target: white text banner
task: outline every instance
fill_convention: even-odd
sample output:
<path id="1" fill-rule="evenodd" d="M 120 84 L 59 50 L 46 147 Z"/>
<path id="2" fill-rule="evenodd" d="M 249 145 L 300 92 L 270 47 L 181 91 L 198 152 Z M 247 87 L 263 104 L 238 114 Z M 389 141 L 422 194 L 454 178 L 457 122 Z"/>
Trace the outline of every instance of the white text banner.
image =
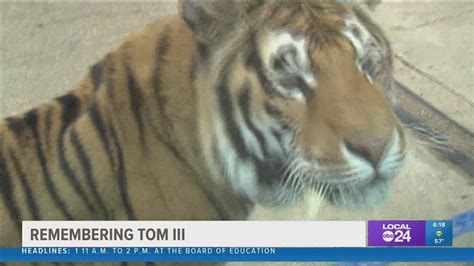
<path id="1" fill-rule="evenodd" d="M 366 221 L 23 221 L 22 243 L 24 247 L 367 247 Z"/>

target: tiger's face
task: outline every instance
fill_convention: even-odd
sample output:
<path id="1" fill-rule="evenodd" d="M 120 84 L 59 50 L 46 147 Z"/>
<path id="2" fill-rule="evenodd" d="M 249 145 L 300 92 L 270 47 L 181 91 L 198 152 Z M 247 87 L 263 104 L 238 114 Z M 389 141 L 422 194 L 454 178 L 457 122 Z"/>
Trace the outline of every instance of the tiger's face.
<path id="1" fill-rule="evenodd" d="M 405 149 L 403 129 L 390 104 L 391 66 L 389 48 L 364 23 L 352 9 L 325 1 L 310 1 L 286 3 L 252 4 L 252 15 L 240 14 L 247 4 L 229 2 L 225 4 L 211 3 L 206 5 L 189 2 L 183 3 L 182 14 L 198 40 L 201 53 L 196 60 L 196 88 L 198 95 L 201 147 L 214 176 L 218 178 L 223 176 L 233 189 L 255 202 L 266 204 L 293 204 L 303 197 L 307 189 L 316 189 L 332 202 L 351 207 L 365 207 L 378 203 L 386 196 L 389 185 L 403 162 Z M 234 21 L 221 14 L 213 16 L 212 10 L 227 11 Z M 201 30 L 198 25 L 207 25 Z"/>

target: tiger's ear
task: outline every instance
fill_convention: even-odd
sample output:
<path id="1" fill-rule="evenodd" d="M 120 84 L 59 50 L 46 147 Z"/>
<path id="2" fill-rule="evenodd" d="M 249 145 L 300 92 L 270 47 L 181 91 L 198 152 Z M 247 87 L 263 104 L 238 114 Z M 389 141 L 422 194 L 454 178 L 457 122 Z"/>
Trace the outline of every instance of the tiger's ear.
<path id="1" fill-rule="evenodd" d="M 180 0 L 179 3 L 180 14 L 189 27 L 200 42 L 207 43 L 211 42 L 214 39 L 220 34 L 224 27 L 230 27 L 229 23 L 221 12 L 232 13 L 233 3 L 227 0 L 221 1 L 209 1 L 187 0 Z"/>
<path id="2" fill-rule="evenodd" d="M 205 43 L 210 43 L 218 39 L 226 33 L 230 32 L 236 25 L 240 23 L 245 15 L 250 9 L 250 7 L 254 8 L 259 1 L 244 1 L 228 0 L 210 1 L 188 0 L 179 0 L 179 6 L 180 14 L 199 41 Z"/>

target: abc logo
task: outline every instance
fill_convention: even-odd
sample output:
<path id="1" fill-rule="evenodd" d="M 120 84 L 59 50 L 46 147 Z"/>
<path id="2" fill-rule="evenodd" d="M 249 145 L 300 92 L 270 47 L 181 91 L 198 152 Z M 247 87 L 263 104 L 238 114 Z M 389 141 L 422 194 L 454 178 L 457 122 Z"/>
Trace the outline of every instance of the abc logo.
<path id="1" fill-rule="evenodd" d="M 385 242 L 392 242 L 394 238 L 395 237 L 393 232 L 391 231 L 385 231 L 384 233 L 383 231 L 382 237 Z"/>

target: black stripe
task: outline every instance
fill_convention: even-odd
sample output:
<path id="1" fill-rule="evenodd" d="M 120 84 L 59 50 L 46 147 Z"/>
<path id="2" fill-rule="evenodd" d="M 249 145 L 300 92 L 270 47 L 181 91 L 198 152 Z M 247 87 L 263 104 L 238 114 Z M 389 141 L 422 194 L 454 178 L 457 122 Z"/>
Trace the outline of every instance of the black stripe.
<path id="1" fill-rule="evenodd" d="M 271 103 L 265 103 L 265 109 L 268 115 L 269 115 L 274 118 L 278 120 L 281 120 L 283 117 L 283 113 L 279 108 L 275 106 L 270 104 Z"/>
<path id="2" fill-rule="evenodd" d="M 2 182 L 0 186 L 0 190 L 3 197 L 4 203 L 5 201 L 5 206 L 8 210 L 11 217 L 19 232 L 21 232 L 21 222 L 22 220 L 20 215 L 20 211 L 17 205 L 17 203 L 14 199 L 14 189 L 10 174 L 4 157 L 0 153 L 0 177 Z"/>
<path id="3" fill-rule="evenodd" d="M 162 138 L 158 139 L 163 143 L 178 160 L 183 162 L 189 165 L 187 161 L 185 159 L 179 152 L 177 148 L 168 141 L 166 141 Z"/>
<path id="4" fill-rule="evenodd" d="M 96 214 L 96 210 L 90 199 L 86 195 L 85 191 L 81 185 L 76 174 L 71 167 L 66 157 L 65 150 L 64 142 L 65 134 L 60 137 L 58 152 L 59 152 L 59 160 L 60 166 L 67 179 L 74 190 L 77 194 L 84 202 L 87 208 L 92 214 Z"/>
<path id="5" fill-rule="evenodd" d="M 156 62 L 160 64 L 160 60 L 168 53 L 170 46 L 170 40 L 171 28 L 169 27 L 165 29 L 163 33 L 159 35 L 157 50 L 155 51 L 156 53 Z"/>
<path id="6" fill-rule="evenodd" d="M 67 94 L 55 99 L 61 104 L 62 108 L 62 127 L 61 132 L 63 133 L 67 127 L 68 126 L 77 118 L 80 112 L 80 101 L 75 95 L 71 94 Z"/>
<path id="7" fill-rule="evenodd" d="M 159 37 L 158 42 L 155 53 L 156 55 L 155 61 L 156 61 L 155 65 L 155 69 L 153 77 L 153 84 L 156 95 L 158 105 L 160 109 L 164 108 L 163 103 L 163 99 L 161 99 L 162 96 L 160 95 L 161 85 L 160 71 L 162 66 L 164 65 L 164 56 L 168 53 L 170 45 L 170 36 L 171 29 L 167 28 Z"/>
<path id="8" fill-rule="evenodd" d="M 117 150 L 117 166 L 116 173 L 118 176 L 118 182 L 120 194 L 126 212 L 129 220 L 136 220 L 135 214 L 129 198 L 127 180 L 126 171 L 124 163 L 122 148 L 119 142 L 118 138 L 114 129 L 110 127 L 110 131 L 113 142 Z"/>
<path id="9" fill-rule="evenodd" d="M 87 196 L 84 189 L 79 182 L 77 176 L 72 169 L 66 157 L 64 145 L 64 138 L 61 138 L 58 149 L 59 155 L 59 164 L 64 174 L 72 187 L 77 194 L 83 201 L 88 209 L 92 214 L 96 214 L 96 210 L 90 199 Z"/>
<path id="10" fill-rule="evenodd" d="M 251 98 L 250 90 L 251 86 L 250 82 L 247 79 L 243 86 L 242 91 L 239 97 L 239 104 L 246 124 L 249 129 L 258 140 L 261 146 L 264 155 L 268 155 L 268 151 L 266 145 L 266 141 L 263 135 L 259 129 L 253 124 L 251 117 L 251 110 L 250 106 Z"/>
<path id="11" fill-rule="evenodd" d="M 102 198 L 97 189 L 97 185 L 93 176 L 93 168 L 89 158 L 86 153 L 82 144 L 81 143 L 76 131 L 73 127 L 70 133 L 71 138 L 71 142 L 74 148 L 86 177 L 89 187 L 93 194 L 97 203 L 103 214 L 106 220 L 109 217 L 107 209 Z"/>
<path id="12" fill-rule="evenodd" d="M 196 56 L 194 56 L 191 63 L 189 73 L 189 77 L 191 82 L 195 82 L 194 81 L 196 77 L 195 74 L 196 76 L 197 66 L 197 60 Z"/>
<path id="13" fill-rule="evenodd" d="M 69 220 L 75 220 L 71 214 L 68 210 L 64 201 L 58 193 L 55 185 L 51 178 L 47 163 L 46 156 L 42 148 L 42 143 L 39 134 L 37 126 L 38 116 L 35 110 L 33 110 L 25 114 L 25 122 L 30 128 L 33 133 L 33 136 L 36 143 L 35 148 L 45 183 L 45 185 L 52 199 L 55 204 L 61 211 L 64 216 Z"/>
<path id="14" fill-rule="evenodd" d="M 278 141 L 279 143 L 283 145 L 283 136 L 282 132 L 278 130 L 272 129 L 271 131 L 273 135 Z"/>
<path id="15" fill-rule="evenodd" d="M 139 138 L 142 145 L 144 149 L 146 149 L 145 142 L 145 132 L 143 118 L 141 112 L 141 107 L 144 103 L 144 98 L 141 89 L 138 84 L 130 67 L 127 63 L 127 59 L 124 60 L 125 64 L 125 69 L 127 77 L 127 81 L 130 103 L 131 109 L 136 121 L 139 132 Z"/>
<path id="16" fill-rule="evenodd" d="M 107 139 L 106 130 L 106 126 L 103 120 L 101 113 L 97 104 L 98 103 L 93 103 L 95 104 L 92 104 L 89 110 L 89 116 L 94 127 L 99 137 L 100 142 L 101 142 L 109 161 L 112 170 L 116 169 L 115 168 L 115 165 L 114 160 L 112 156 L 112 151 L 110 147 L 110 145 Z"/>
<path id="17" fill-rule="evenodd" d="M 278 158 L 268 159 L 264 161 L 259 160 L 255 157 L 254 162 L 256 167 L 259 183 L 269 186 L 275 185 L 278 182 L 280 182 L 284 172 L 284 164 L 282 159 Z"/>
<path id="18" fill-rule="evenodd" d="M 6 123 L 7 121 L 7 126 L 11 132 L 12 131 L 16 136 L 19 136 L 26 126 L 24 119 L 17 117 L 10 117 L 5 119 Z"/>
<path id="19" fill-rule="evenodd" d="M 66 157 L 64 140 L 65 138 L 65 133 L 70 124 L 76 119 L 79 114 L 80 108 L 80 102 L 75 95 L 70 94 L 57 98 L 57 100 L 62 106 L 62 124 L 59 136 L 58 142 L 58 146 L 59 162 L 61 169 L 66 176 L 70 184 L 78 195 L 84 202 L 87 208 L 91 213 L 95 214 L 96 210 L 94 206 L 86 195 L 85 191 L 81 185 L 76 174 L 71 167 L 69 162 Z"/>
<path id="20" fill-rule="evenodd" d="M 267 102 L 266 104 L 265 102 L 265 110 L 268 115 L 272 117 L 279 123 L 281 132 L 282 131 L 287 132 L 291 131 L 291 128 L 288 122 L 283 120 L 285 120 L 285 117 L 284 112 L 277 107 Z M 273 133 L 276 137 L 275 133 L 275 129 Z M 278 137 L 281 138 L 281 136 Z"/>
<path id="21" fill-rule="evenodd" d="M 98 89 L 102 81 L 103 71 L 103 67 L 102 62 L 99 62 L 95 64 L 90 68 L 90 75 L 92 82 L 94 92 L 95 91 Z"/>
<path id="22" fill-rule="evenodd" d="M 275 94 L 276 90 L 273 89 L 271 83 L 267 77 L 264 73 L 263 68 L 263 64 L 259 55 L 257 46 L 255 38 L 255 34 L 252 34 L 250 38 L 250 52 L 248 56 L 247 57 L 246 63 L 247 67 L 256 72 L 259 81 L 263 88 L 265 93 L 270 96 L 276 95 Z"/>
<path id="23" fill-rule="evenodd" d="M 156 61 L 155 66 L 153 77 L 153 86 L 158 109 L 159 109 L 160 123 L 161 134 L 164 135 L 163 137 L 168 140 L 170 136 L 173 125 L 171 120 L 166 114 L 165 106 L 166 106 L 168 100 L 166 96 L 161 93 L 161 81 L 160 72 L 161 68 L 165 63 L 164 57 L 169 50 L 170 42 L 169 35 L 172 29 L 168 28 L 158 37 L 158 44 L 155 52 L 156 56 L 155 61 Z"/>
<path id="24" fill-rule="evenodd" d="M 21 168 L 20 162 L 19 162 L 18 158 L 14 155 L 13 151 L 10 151 L 10 158 L 13 163 L 14 168 L 17 175 L 20 179 L 24 192 L 26 196 L 26 200 L 32 216 L 33 220 L 41 220 L 41 216 L 32 191 L 30 186 L 26 178 L 26 175 Z"/>
<path id="25" fill-rule="evenodd" d="M 202 60 L 206 60 L 209 56 L 209 48 L 203 43 L 198 41 L 197 46 L 199 55 Z"/>
<path id="26" fill-rule="evenodd" d="M 121 106 L 117 106 L 117 103 L 120 103 L 120 99 L 118 102 L 116 99 L 116 89 L 114 83 L 114 78 L 118 76 L 120 77 L 124 76 L 121 74 L 117 74 L 116 65 L 111 55 L 109 53 L 104 60 L 103 65 L 103 71 L 104 71 L 102 79 L 105 84 L 106 93 L 113 111 L 118 112 L 116 111 L 120 110 Z"/>
<path id="27" fill-rule="evenodd" d="M 312 90 L 308 85 L 304 79 L 300 76 L 296 76 L 296 88 L 302 93 L 306 100 L 307 99 L 308 99 L 312 92 Z"/>
<path id="28" fill-rule="evenodd" d="M 245 143 L 239 128 L 234 118 L 234 105 L 232 101 L 232 97 L 228 87 L 228 70 L 230 62 L 223 69 L 220 76 L 222 79 L 218 87 L 217 91 L 217 95 L 219 103 L 219 107 L 223 116 L 223 119 L 226 126 L 227 134 L 229 135 L 234 147 L 237 151 L 238 155 L 243 158 L 247 157 L 247 152 L 245 148 Z"/>
<path id="29" fill-rule="evenodd" d="M 102 143 L 102 145 L 109 159 L 110 164 L 113 170 L 118 176 L 118 181 L 119 189 L 124 206 L 128 216 L 128 220 L 135 220 L 135 215 L 129 201 L 127 187 L 127 181 L 126 177 L 122 151 L 115 132 L 113 128 L 109 128 L 111 133 L 113 142 L 117 149 L 117 168 L 112 155 L 112 151 L 109 143 L 106 136 L 106 128 L 99 109 L 96 103 L 91 106 L 89 115 Z"/>

